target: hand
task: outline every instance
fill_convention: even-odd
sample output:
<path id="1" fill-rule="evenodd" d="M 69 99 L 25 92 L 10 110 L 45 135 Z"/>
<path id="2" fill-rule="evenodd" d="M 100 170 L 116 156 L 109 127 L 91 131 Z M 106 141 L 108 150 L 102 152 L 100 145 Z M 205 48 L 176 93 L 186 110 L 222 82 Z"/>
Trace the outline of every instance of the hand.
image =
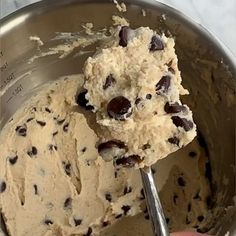
<path id="1" fill-rule="evenodd" d="M 203 234 L 192 232 L 178 232 L 176 233 L 171 233 L 171 236 L 208 236 L 210 235 Z"/>

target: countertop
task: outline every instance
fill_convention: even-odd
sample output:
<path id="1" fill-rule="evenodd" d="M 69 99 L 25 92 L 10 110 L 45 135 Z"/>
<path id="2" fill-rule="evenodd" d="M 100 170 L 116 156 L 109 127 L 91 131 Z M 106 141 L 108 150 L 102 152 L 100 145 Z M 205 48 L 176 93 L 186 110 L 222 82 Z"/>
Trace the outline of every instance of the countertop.
<path id="1" fill-rule="evenodd" d="M 234 55 L 236 55 L 236 32 L 235 28 L 236 24 L 236 0 L 224 0 L 226 1 L 218 0 L 158 0 L 163 3 L 171 6 L 179 10 L 190 17 L 213 33 L 223 44 L 225 44 Z M 39 1 L 40 0 L 0 0 L 0 18 L 1 18 L 18 9 L 29 4 Z"/>

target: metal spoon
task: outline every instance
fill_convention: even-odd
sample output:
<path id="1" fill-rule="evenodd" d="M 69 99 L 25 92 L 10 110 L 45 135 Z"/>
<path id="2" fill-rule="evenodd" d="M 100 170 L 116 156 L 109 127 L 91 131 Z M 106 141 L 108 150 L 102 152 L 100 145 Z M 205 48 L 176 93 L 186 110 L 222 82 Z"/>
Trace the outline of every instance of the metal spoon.
<path id="1" fill-rule="evenodd" d="M 165 218 L 161 204 L 158 194 L 150 167 L 146 167 L 140 170 L 143 184 L 144 191 L 146 199 L 146 202 L 148 210 L 149 216 L 151 220 L 153 231 L 153 235 L 156 236 L 169 236 L 169 233 Z"/>

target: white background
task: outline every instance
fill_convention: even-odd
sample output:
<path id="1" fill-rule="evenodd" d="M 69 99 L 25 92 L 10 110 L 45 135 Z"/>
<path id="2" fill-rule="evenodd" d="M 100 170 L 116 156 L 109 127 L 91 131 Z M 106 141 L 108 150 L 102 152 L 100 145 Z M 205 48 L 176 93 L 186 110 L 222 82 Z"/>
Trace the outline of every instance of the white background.
<path id="1" fill-rule="evenodd" d="M 236 55 L 236 0 L 158 0 L 161 2 L 171 6 L 181 11 L 187 15 L 191 17 L 197 22 L 205 27 L 213 33 L 217 37 Z M 40 0 L 0 0 L 0 17 L 3 17 L 15 10 L 31 3 L 39 1 Z"/>

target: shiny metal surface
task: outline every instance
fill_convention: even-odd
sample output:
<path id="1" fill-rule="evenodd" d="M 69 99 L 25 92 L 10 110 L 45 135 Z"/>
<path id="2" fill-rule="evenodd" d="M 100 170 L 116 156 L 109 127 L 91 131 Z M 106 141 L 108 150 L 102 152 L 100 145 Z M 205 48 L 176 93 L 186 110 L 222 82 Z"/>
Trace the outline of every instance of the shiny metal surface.
<path id="1" fill-rule="evenodd" d="M 203 138 L 203 145 L 209 154 L 212 172 L 211 182 L 213 207 L 217 205 L 223 209 L 233 204 L 232 198 L 235 194 L 235 123 L 236 63 L 230 52 L 226 51 L 213 36 L 179 12 L 155 1 L 140 0 L 125 1 L 128 7 L 128 12 L 123 15 L 129 19 L 133 28 L 140 26 L 148 26 L 161 32 L 171 33 L 176 39 L 176 49 L 179 59 L 179 66 L 182 73 L 184 86 L 190 90 L 190 96 L 182 98 L 193 110 L 195 120 Z M 0 128 L 4 125 L 11 116 L 30 96 L 35 94 L 36 87 L 61 76 L 81 72 L 84 61 L 88 55 L 74 56 L 80 49 L 75 49 L 73 53 L 61 60 L 56 55 L 39 59 L 29 65 L 27 60 L 38 52 L 36 45 L 29 41 L 29 36 L 37 35 L 46 43 L 41 49 L 46 50 L 59 42 L 49 40 L 55 36 L 55 32 L 76 32 L 81 30 L 81 23 L 93 22 L 96 30 L 111 25 L 111 18 L 113 14 L 120 15 L 112 2 L 104 0 L 45 0 L 23 9 L 1 20 L 0 37 L 1 50 L 0 55 L 1 66 L 0 75 Z M 229 215 L 227 210 L 223 215 L 219 215 L 217 220 L 213 225 L 209 225 L 210 232 L 214 234 L 223 235 L 230 230 L 231 235 L 235 235 L 236 221 L 236 214 L 233 208 Z M 141 9 L 146 9 L 147 17 L 142 16 Z M 93 46 L 88 50 L 95 50 Z M 162 17 L 164 13 L 166 20 Z"/>
<path id="2" fill-rule="evenodd" d="M 139 170 L 141 174 L 142 179 L 146 202 L 151 222 L 154 236 L 168 236 L 169 232 L 168 228 L 164 214 L 158 193 L 150 167 Z"/>

